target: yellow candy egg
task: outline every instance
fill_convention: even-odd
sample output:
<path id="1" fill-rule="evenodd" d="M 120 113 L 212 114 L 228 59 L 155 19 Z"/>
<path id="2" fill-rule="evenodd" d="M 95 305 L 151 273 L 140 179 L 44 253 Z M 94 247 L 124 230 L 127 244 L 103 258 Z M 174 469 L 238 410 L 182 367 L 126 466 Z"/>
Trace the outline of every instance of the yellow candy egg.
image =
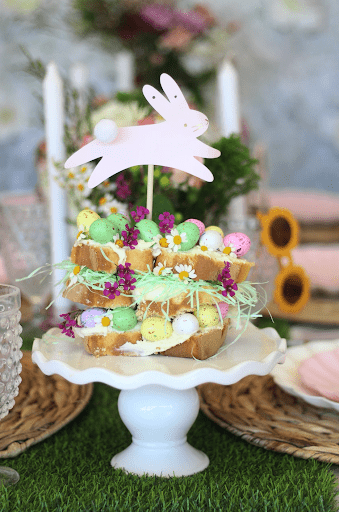
<path id="1" fill-rule="evenodd" d="M 77 223 L 78 229 L 80 226 L 84 226 L 84 229 L 88 232 L 89 228 L 94 221 L 100 218 L 100 217 L 97 213 L 90 209 L 84 209 L 78 214 L 77 219 Z"/>
<path id="2" fill-rule="evenodd" d="M 201 305 L 199 308 L 199 314 L 195 310 L 194 314 L 197 318 L 199 322 L 199 326 L 203 328 L 209 327 L 216 326 L 220 321 L 219 315 L 217 309 L 212 305 Z"/>
<path id="3" fill-rule="evenodd" d="M 150 317 L 145 319 L 142 323 L 141 328 L 141 333 L 145 340 L 150 341 L 158 341 L 163 339 L 168 338 L 172 335 L 173 331 L 172 325 L 170 321 L 166 321 L 166 319 L 162 317 Z"/>
<path id="4" fill-rule="evenodd" d="M 216 231 L 220 233 L 223 238 L 224 236 L 224 234 L 221 228 L 217 226 L 210 226 L 206 228 L 205 231 L 207 231 L 211 230 Z"/>

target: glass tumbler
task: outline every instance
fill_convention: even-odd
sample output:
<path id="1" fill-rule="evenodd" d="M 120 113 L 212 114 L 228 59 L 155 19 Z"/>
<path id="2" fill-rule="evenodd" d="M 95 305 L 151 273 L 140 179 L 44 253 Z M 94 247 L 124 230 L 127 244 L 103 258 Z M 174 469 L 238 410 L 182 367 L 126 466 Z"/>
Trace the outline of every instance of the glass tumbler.
<path id="1" fill-rule="evenodd" d="M 14 406 L 15 402 L 14 398 L 19 394 L 19 386 L 22 380 L 20 376 L 22 369 L 20 361 L 23 355 L 20 349 L 22 345 L 22 340 L 20 336 L 22 328 L 19 323 L 21 316 L 20 308 L 21 304 L 20 289 L 14 286 L 0 284 L 0 431 L 1 429 L 1 419 L 5 417 Z M 19 479 L 19 474 L 13 469 L 2 466 L 0 466 L 0 485 L 11 485 L 16 483 Z"/>

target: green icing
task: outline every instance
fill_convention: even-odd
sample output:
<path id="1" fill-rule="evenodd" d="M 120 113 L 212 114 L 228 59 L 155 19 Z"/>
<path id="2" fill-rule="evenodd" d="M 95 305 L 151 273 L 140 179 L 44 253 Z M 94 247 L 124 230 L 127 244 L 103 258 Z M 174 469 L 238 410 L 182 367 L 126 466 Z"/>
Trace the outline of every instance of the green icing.
<path id="1" fill-rule="evenodd" d="M 89 230 L 89 234 L 92 239 L 96 242 L 103 244 L 107 243 L 113 240 L 113 236 L 118 232 L 107 219 L 98 219 L 92 223 Z"/>
<path id="2" fill-rule="evenodd" d="M 179 234 L 186 233 L 186 242 L 182 242 L 179 251 L 187 251 L 191 249 L 196 245 L 198 241 L 200 236 L 200 232 L 198 227 L 193 223 L 189 222 L 183 222 L 177 226 L 177 231 L 178 229 Z"/>
<path id="3" fill-rule="evenodd" d="M 113 313 L 113 328 L 120 331 L 128 331 L 134 328 L 137 324 L 137 319 L 136 314 L 134 310 L 128 307 L 119 307 L 110 311 Z"/>
<path id="4" fill-rule="evenodd" d="M 109 215 L 106 220 L 110 222 L 116 231 L 117 231 L 121 234 L 122 231 L 126 230 L 126 224 L 130 225 L 129 224 L 128 220 L 123 214 L 119 213 L 114 213 L 110 215 Z"/>
<path id="5" fill-rule="evenodd" d="M 153 221 L 149 219 L 144 219 L 136 223 L 136 228 L 141 232 L 138 236 L 138 238 L 143 240 L 146 242 L 150 242 L 152 241 L 154 236 L 160 234 L 160 230 L 157 224 Z"/>

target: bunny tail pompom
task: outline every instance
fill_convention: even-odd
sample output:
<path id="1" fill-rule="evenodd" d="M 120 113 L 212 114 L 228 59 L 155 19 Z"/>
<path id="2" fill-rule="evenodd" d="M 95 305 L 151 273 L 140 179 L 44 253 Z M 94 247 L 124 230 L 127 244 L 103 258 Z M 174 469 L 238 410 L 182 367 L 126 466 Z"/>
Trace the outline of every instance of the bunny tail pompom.
<path id="1" fill-rule="evenodd" d="M 116 124 L 113 120 L 105 119 L 101 119 L 96 125 L 94 129 L 94 135 L 100 142 L 105 143 L 111 143 L 117 136 L 118 132 L 118 128 Z"/>

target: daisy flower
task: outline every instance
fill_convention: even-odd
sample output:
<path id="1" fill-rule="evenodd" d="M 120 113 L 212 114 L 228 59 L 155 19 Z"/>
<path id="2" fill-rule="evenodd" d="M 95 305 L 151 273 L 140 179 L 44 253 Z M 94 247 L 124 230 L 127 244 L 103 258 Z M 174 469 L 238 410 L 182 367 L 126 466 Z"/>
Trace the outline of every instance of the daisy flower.
<path id="1" fill-rule="evenodd" d="M 230 257 L 237 258 L 236 249 L 236 248 L 233 243 L 229 243 L 228 245 L 224 247 L 222 246 L 220 249 L 223 253 Z"/>
<path id="2" fill-rule="evenodd" d="M 81 269 L 82 268 L 78 265 L 76 265 L 71 273 L 70 272 L 69 278 L 69 282 L 68 286 L 72 286 L 77 283 L 78 279 L 78 275 Z"/>
<path id="3" fill-rule="evenodd" d="M 168 244 L 168 248 L 174 250 L 172 251 L 177 252 L 181 247 L 181 243 L 185 242 L 187 241 L 187 237 L 186 233 L 183 233 L 179 234 L 178 230 L 175 228 L 173 228 L 170 234 L 166 235 L 166 239 Z"/>
<path id="4" fill-rule="evenodd" d="M 113 242 L 118 246 L 121 248 L 123 248 L 124 245 L 120 235 L 118 234 L 117 234 L 113 236 Z"/>
<path id="5" fill-rule="evenodd" d="M 152 249 L 152 253 L 153 257 L 156 257 L 160 255 L 161 253 L 162 248 L 166 248 L 168 247 L 168 243 L 166 238 L 161 234 L 157 234 L 159 235 L 154 236 L 152 240 L 153 242 Z"/>
<path id="6" fill-rule="evenodd" d="M 113 213 L 121 213 L 125 215 L 127 214 L 127 205 L 118 201 L 117 200 L 112 198 L 111 194 L 106 194 L 99 200 L 99 204 L 100 212 L 105 215 L 110 215 Z"/>
<path id="7" fill-rule="evenodd" d="M 115 183 L 108 180 L 105 180 L 97 186 L 97 189 L 101 191 L 107 192 L 111 192 L 116 190 L 117 187 Z"/>
<path id="8" fill-rule="evenodd" d="M 87 238 L 88 229 L 86 230 L 84 225 L 80 225 L 78 229 L 79 229 L 79 231 L 77 235 L 77 240 L 80 241 Z"/>
<path id="9" fill-rule="evenodd" d="M 156 275 L 162 276 L 171 274 L 172 272 L 172 267 L 165 267 L 160 261 L 155 268 L 154 266 L 153 273 Z"/>
<path id="10" fill-rule="evenodd" d="M 187 279 L 193 279 L 198 276 L 195 273 L 195 271 L 191 265 L 189 265 L 179 264 L 174 267 L 180 280 L 184 281 L 184 283 L 188 283 Z"/>

